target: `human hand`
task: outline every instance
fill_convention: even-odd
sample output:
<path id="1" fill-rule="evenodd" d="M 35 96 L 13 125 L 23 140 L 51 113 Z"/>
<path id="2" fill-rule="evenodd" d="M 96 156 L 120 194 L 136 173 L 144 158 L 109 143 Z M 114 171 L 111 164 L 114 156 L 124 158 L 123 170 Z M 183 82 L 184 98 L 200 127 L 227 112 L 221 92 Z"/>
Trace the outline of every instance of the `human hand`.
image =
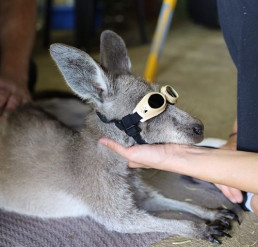
<path id="1" fill-rule="evenodd" d="M 170 147 L 168 151 L 168 145 L 173 145 L 173 144 L 151 145 L 138 145 L 130 147 L 127 148 L 110 139 L 105 138 L 101 138 L 100 143 L 106 146 L 117 153 L 125 158 L 129 161 L 129 167 L 134 168 L 150 168 L 163 169 L 163 168 L 164 161 L 170 152 L 170 156 L 173 151 Z"/>
<path id="2" fill-rule="evenodd" d="M 241 203 L 243 200 L 243 196 L 241 190 L 231 187 L 224 185 L 219 184 L 215 184 L 215 185 L 218 189 L 222 191 L 222 192 L 231 202 L 236 203 Z"/>
<path id="3" fill-rule="evenodd" d="M 141 167 L 144 168 L 153 168 L 185 175 L 197 178 L 204 181 L 226 185 L 226 186 L 217 185 L 232 202 L 241 202 L 243 198 L 240 190 L 248 191 L 253 193 L 258 194 L 257 189 L 258 188 L 256 176 L 258 174 L 257 165 L 257 154 L 240 151 L 225 150 L 219 149 L 213 149 L 188 145 L 176 144 L 151 144 L 138 145 L 126 148 L 112 140 L 103 137 L 99 142 L 125 158 L 129 161 L 129 166 L 133 168 Z M 233 170 L 234 176 L 231 175 Z M 237 190 L 230 187 L 238 188 Z"/>
<path id="4" fill-rule="evenodd" d="M 20 105 L 24 104 L 30 101 L 31 101 L 30 93 L 29 92 L 27 88 L 27 85 L 25 81 L 21 79 L 15 79 L 8 76 L 6 76 L 0 75 L 0 118 L 6 110 L 7 111 L 8 111 L 13 109 Z"/>

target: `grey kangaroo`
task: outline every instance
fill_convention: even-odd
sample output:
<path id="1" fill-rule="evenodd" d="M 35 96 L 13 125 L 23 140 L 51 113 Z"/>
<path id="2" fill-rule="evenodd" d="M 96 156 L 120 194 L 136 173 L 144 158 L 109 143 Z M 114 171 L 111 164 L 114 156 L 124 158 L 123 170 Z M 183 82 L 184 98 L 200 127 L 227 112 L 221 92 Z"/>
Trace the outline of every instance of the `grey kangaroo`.
<path id="1" fill-rule="evenodd" d="M 141 121 L 141 117 L 133 114 L 133 110 L 145 95 L 152 92 L 159 97 L 159 86 L 148 83 L 130 72 L 131 65 L 124 42 L 118 35 L 111 31 L 106 31 L 101 34 L 100 57 L 100 65 L 93 60 L 88 54 L 75 48 L 61 44 L 53 44 L 50 48 L 51 55 L 71 89 L 84 100 L 89 100 L 93 106 L 92 112 L 87 116 L 85 128 L 82 132 L 73 131 L 33 105 L 26 105 L 6 114 L 0 124 L 0 205 L 2 209 L 28 215 L 46 218 L 53 217 L 66 217 L 89 216 L 110 230 L 127 233 L 164 232 L 194 238 L 199 238 L 218 243 L 217 236 L 229 236 L 223 231 L 229 228 L 230 220 L 237 220 L 237 216 L 229 210 L 209 209 L 187 203 L 166 198 L 144 183 L 137 174 L 137 170 L 129 169 L 126 160 L 99 144 L 98 140 L 103 136 L 111 138 L 125 146 L 131 146 L 140 143 L 168 143 L 193 144 L 203 139 L 203 127 L 200 121 L 168 103 L 162 113 L 145 121 Z M 179 210 L 191 213 L 203 219 L 203 223 L 198 223 L 186 220 L 162 219 L 149 214 L 148 211 Z"/>

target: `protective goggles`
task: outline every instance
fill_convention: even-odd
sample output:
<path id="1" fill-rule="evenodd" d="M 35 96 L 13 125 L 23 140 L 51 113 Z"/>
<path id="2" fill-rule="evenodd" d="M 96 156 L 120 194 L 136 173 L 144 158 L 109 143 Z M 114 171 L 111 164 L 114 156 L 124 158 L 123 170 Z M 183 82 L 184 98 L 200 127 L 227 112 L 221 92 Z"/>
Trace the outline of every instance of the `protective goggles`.
<path id="1" fill-rule="evenodd" d="M 161 88 L 161 92 L 153 92 L 149 93 L 143 97 L 141 101 L 138 103 L 133 112 L 133 114 L 129 114 L 125 116 L 119 120 L 115 119 L 109 120 L 102 114 L 98 111 L 96 112 L 101 121 L 105 123 L 114 123 L 116 127 L 125 132 L 129 136 L 133 138 L 139 144 L 146 144 L 147 142 L 142 138 L 140 134 L 141 130 L 138 125 L 140 121 L 143 122 L 160 114 L 166 109 L 167 103 L 174 104 L 176 103 L 179 96 L 177 92 L 170 86 L 166 85 Z"/>
<path id="2" fill-rule="evenodd" d="M 161 88 L 160 93 L 158 92 L 153 92 L 149 93 L 142 98 L 142 99 L 137 105 L 133 111 L 134 114 L 136 112 L 143 118 L 139 121 L 143 122 L 160 114 L 166 109 L 167 103 L 174 104 L 176 103 L 179 97 L 178 93 L 171 86 L 167 85 L 162 87 Z"/>

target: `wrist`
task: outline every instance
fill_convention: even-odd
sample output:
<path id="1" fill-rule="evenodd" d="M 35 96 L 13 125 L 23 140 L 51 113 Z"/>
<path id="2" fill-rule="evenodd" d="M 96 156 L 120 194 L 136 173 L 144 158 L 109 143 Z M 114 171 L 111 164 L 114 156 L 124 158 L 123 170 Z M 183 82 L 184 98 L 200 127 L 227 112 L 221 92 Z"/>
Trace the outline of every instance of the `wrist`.
<path id="1" fill-rule="evenodd" d="M 8 85 L 11 81 L 12 82 L 17 85 L 21 85 L 22 86 L 27 85 L 28 81 L 28 74 L 27 70 L 25 71 L 14 70 L 10 69 L 11 70 L 1 70 L 0 73 L 0 78 L 2 83 L 7 83 Z"/>
<path id="2" fill-rule="evenodd" d="M 180 173 L 186 175 L 193 175 L 192 172 L 195 172 L 195 169 L 199 169 L 194 165 L 197 163 L 202 162 L 199 160 L 206 156 L 211 151 L 210 149 L 206 149 L 194 146 L 186 145 L 172 144 L 168 144 L 167 149 L 167 153 L 166 151 L 165 157 L 169 157 L 166 159 L 164 159 L 163 166 L 165 170 L 168 170 L 173 172 Z"/>
<path id="3" fill-rule="evenodd" d="M 200 147 L 191 145 L 179 145 L 180 147 L 178 150 L 177 156 L 177 160 L 178 164 L 175 168 L 178 169 L 174 172 L 177 172 L 181 174 L 190 176 L 200 178 L 200 176 L 204 171 L 206 169 L 207 161 L 214 158 L 214 152 L 216 152 L 216 149 Z"/>
<path id="4" fill-rule="evenodd" d="M 21 59 L 17 59 L 17 60 L 5 58 L 5 59 L 2 60 L 2 63 L 0 67 L 0 75 L 1 77 L 9 79 L 19 83 L 27 83 L 28 79 L 29 63 L 26 58 L 21 61 Z"/>

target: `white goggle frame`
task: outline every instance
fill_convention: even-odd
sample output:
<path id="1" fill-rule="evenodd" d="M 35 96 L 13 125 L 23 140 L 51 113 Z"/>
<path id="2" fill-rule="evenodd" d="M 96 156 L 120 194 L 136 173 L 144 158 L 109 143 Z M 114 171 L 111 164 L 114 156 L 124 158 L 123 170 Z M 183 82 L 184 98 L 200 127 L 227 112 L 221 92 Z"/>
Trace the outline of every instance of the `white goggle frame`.
<path id="1" fill-rule="evenodd" d="M 133 113 L 137 112 L 142 118 L 140 121 L 143 122 L 158 115 L 164 111 L 166 109 L 167 103 L 174 104 L 176 103 L 179 97 L 178 93 L 171 86 L 167 85 L 162 87 L 161 88 L 160 93 L 158 92 L 152 92 L 145 95 L 142 99 L 137 105 L 134 110 Z"/>

